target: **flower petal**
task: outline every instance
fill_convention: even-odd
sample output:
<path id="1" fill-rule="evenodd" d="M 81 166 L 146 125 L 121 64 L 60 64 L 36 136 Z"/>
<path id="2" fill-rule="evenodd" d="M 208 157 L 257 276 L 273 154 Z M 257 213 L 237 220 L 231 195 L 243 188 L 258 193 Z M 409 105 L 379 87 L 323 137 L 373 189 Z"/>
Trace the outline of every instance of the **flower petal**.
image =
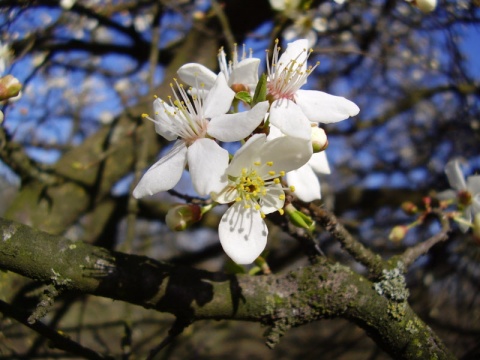
<path id="1" fill-rule="evenodd" d="M 258 82 L 258 70 L 260 62 L 260 59 L 256 58 L 248 58 L 239 62 L 233 69 L 230 75 L 229 82 L 230 86 L 234 84 L 242 84 L 247 85 L 250 91 L 254 91 Z"/>
<path id="2" fill-rule="evenodd" d="M 331 95 L 324 92 L 313 90 L 298 90 L 295 94 L 295 101 L 309 120 L 313 122 L 329 123 L 333 123 L 347 119 L 348 117 L 357 115 L 360 110 L 356 104 L 349 100 L 343 97 Z"/>
<path id="3" fill-rule="evenodd" d="M 281 99 L 273 102 L 270 108 L 270 115 L 269 119 L 272 124 L 280 129 L 285 135 L 310 140 L 311 138 L 311 125 L 307 117 L 299 106 L 290 100 L 285 99 Z"/>
<path id="4" fill-rule="evenodd" d="M 212 88 L 215 82 L 217 75 L 212 71 L 203 65 L 195 63 L 187 63 L 179 68 L 177 72 L 180 79 L 187 84 L 193 87 L 199 86 L 204 83 L 204 88 L 208 90 Z"/>
<path id="5" fill-rule="evenodd" d="M 225 171 L 228 165 L 229 159 L 228 151 L 220 147 L 213 139 L 203 138 L 195 141 L 188 149 L 188 163 L 194 189 L 201 196 L 207 195 L 211 192 L 220 192 L 227 184 L 227 179 L 225 175 Z"/>
<path id="6" fill-rule="evenodd" d="M 279 59 L 278 61 L 279 71 L 282 71 L 285 67 L 290 66 L 291 61 L 294 61 L 298 67 L 295 67 L 296 71 L 304 73 L 307 69 L 307 60 L 309 53 L 308 44 L 308 40 L 304 39 L 300 39 L 295 41 L 288 44 L 286 49 Z"/>
<path id="7" fill-rule="evenodd" d="M 181 177 L 186 164 L 187 156 L 187 147 L 183 141 L 180 140 L 175 143 L 173 147 L 169 152 L 153 165 L 148 170 L 143 176 L 133 191 L 133 196 L 137 199 L 148 195 L 152 195 L 159 192 L 170 190 L 177 184 Z"/>
<path id="8" fill-rule="evenodd" d="M 461 190 L 466 190 L 466 185 L 464 176 L 460 167 L 459 161 L 456 159 L 448 162 L 446 165 L 444 170 L 448 179 L 450 185 L 453 189 L 458 191 Z"/>
<path id="9" fill-rule="evenodd" d="M 242 203 L 235 203 L 224 214 L 219 225 L 219 236 L 221 244 L 225 252 L 232 260 L 238 264 L 250 264 L 260 255 L 266 246 L 268 230 L 264 221 L 261 217 L 260 212 L 252 208 L 246 209 Z"/>
<path id="10" fill-rule="evenodd" d="M 266 172 L 271 171 L 279 172 L 282 171 L 288 172 L 299 168 L 308 162 L 312 155 L 312 147 L 310 141 L 308 141 L 288 136 L 283 136 L 267 142 L 263 145 L 259 152 L 259 160 L 261 164 L 265 164 L 268 162 L 272 162 L 271 166 L 266 166 L 258 170 Z"/>
<path id="11" fill-rule="evenodd" d="M 330 174 L 331 172 L 328 161 L 325 150 L 323 151 L 318 153 L 314 153 L 308 163 L 312 168 L 314 172 L 324 174 Z"/>
<path id="12" fill-rule="evenodd" d="M 204 118 L 212 118 L 226 113 L 230 109 L 235 93 L 228 85 L 223 73 L 220 73 L 217 78 L 213 86 L 210 90 L 203 104 Z"/>
<path id="13" fill-rule="evenodd" d="M 477 194 L 480 194 L 480 175 L 472 175 L 467 178 L 467 188 L 470 193 L 474 196 Z"/>
<path id="14" fill-rule="evenodd" d="M 296 170 L 287 173 L 286 178 L 287 182 L 289 186 L 294 186 L 295 188 L 294 194 L 301 200 L 305 202 L 308 202 L 322 198 L 321 197 L 321 190 L 320 183 L 318 178 L 309 164 L 307 164 Z"/>
<path id="15" fill-rule="evenodd" d="M 265 196 L 262 196 L 260 199 L 261 211 L 265 214 L 269 214 L 279 210 L 280 209 L 283 208 L 285 201 L 285 193 L 282 186 L 279 184 L 273 184 L 268 186 L 268 190 Z"/>
<path id="16" fill-rule="evenodd" d="M 255 161 L 260 160 L 260 153 L 263 146 L 266 140 L 266 134 L 255 134 L 236 152 L 227 170 L 227 174 L 233 176 L 239 176 L 241 173 L 243 168 L 251 166 Z"/>
<path id="17" fill-rule="evenodd" d="M 234 114 L 225 114 L 212 118 L 208 125 L 208 134 L 213 137 L 221 141 L 228 142 L 238 141 L 243 139 L 250 135 L 258 126 L 262 122 L 269 107 L 268 101 L 260 102 L 250 110 Z"/>
<path id="18" fill-rule="evenodd" d="M 169 130 L 173 128 L 171 118 L 166 113 L 175 114 L 175 109 L 160 99 L 156 99 L 153 104 L 154 110 L 155 116 L 154 114 L 155 120 L 155 129 L 157 133 L 169 141 L 173 141 L 173 140 L 177 139 L 178 135 Z"/>

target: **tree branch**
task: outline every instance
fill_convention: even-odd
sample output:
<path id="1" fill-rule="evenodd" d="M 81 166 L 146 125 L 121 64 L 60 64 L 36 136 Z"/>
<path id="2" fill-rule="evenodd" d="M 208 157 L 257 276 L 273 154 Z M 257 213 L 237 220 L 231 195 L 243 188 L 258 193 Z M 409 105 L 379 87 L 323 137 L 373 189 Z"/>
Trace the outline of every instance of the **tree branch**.
<path id="1" fill-rule="evenodd" d="M 260 322 L 272 327 L 266 341 L 273 347 L 285 330 L 327 317 L 341 317 L 353 322 L 364 328 L 380 347 L 397 359 L 416 359 L 421 358 L 454 359 L 434 332 L 419 319 L 404 299 L 392 296 L 394 291 L 405 292 L 402 281 L 394 282 L 394 277 L 388 277 L 375 284 L 344 266 L 330 263 L 327 259 L 321 258 L 318 264 L 284 274 L 264 276 L 228 275 L 166 264 L 146 257 L 119 253 L 45 233 L 11 221 L 0 219 L 0 263 L 2 268 L 73 291 L 106 297 L 173 314 L 179 319 L 186 322 L 204 319 L 230 319 Z"/>

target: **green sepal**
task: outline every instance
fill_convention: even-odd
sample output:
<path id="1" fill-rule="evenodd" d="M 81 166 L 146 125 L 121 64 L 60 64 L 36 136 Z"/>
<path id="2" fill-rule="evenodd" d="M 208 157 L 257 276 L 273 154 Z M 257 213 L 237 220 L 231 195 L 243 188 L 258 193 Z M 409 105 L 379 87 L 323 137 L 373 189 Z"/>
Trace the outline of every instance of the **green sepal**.
<path id="1" fill-rule="evenodd" d="M 245 91 L 240 91 L 235 94 L 235 98 L 239 100 L 248 104 L 249 104 L 252 102 L 252 98 L 249 92 Z"/>
<path id="2" fill-rule="evenodd" d="M 265 73 L 263 73 L 260 77 L 260 78 L 257 84 L 251 105 L 254 106 L 258 103 L 262 102 L 266 100 L 267 90 L 267 77 Z"/>

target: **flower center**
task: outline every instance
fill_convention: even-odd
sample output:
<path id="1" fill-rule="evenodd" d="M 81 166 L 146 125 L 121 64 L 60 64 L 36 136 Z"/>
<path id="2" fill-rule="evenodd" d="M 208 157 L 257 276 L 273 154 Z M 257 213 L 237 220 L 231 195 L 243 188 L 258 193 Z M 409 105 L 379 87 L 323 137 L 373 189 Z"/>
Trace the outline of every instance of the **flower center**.
<path id="1" fill-rule="evenodd" d="M 292 58 L 288 64 L 279 63 L 279 53 L 281 49 L 278 45 L 278 39 L 276 39 L 272 57 L 271 66 L 268 60 L 268 49 L 267 52 L 267 67 L 268 79 L 267 86 L 268 92 L 267 97 L 273 100 L 284 99 L 294 100 L 294 95 L 306 81 L 311 72 L 319 65 L 318 61 L 314 66 L 306 67 L 306 63 L 310 54 L 313 50 L 303 49 L 293 60 Z"/>
<path id="2" fill-rule="evenodd" d="M 280 177 L 285 175 L 285 171 L 276 172 L 272 170 L 266 170 L 273 165 L 273 162 L 267 162 L 263 164 L 259 162 L 254 162 L 252 167 L 248 168 L 243 168 L 240 176 L 231 178 L 232 186 L 237 192 L 236 202 L 243 202 L 245 209 L 252 208 L 260 212 L 263 219 L 265 216 L 265 212 L 261 211 L 262 207 L 274 208 L 282 214 L 284 213 L 283 208 L 285 197 L 284 189 L 281 185 Z M 294 191 L 292 186 L 287 190 Z"/>

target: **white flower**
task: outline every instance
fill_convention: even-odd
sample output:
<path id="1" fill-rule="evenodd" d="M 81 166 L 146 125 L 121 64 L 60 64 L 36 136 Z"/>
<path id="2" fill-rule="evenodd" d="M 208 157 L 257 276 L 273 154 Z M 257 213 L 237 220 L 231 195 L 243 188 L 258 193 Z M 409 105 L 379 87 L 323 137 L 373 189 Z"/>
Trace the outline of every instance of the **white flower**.
<path id="1" fill-rule="evenodd" d="M 330 174 L 331 172 L 325 150 L 324 151 L 314 153 L 306 164 L 295 170 L 293 170 L 287 173 L 285 178 L 288 186 L 293 186 L 295 189 L 295 194 L 297 198 L 305 202 L 310 202 L 316 200 L 321 199 L 321 185 L 319 179 L 318 174 Z M 271 125 L 268 139 L 270 140 L 282 136 L 281 132 L 275 127 Z M 328 143 L 324 134 L 324 143 Z M 320 131 L 324 133 L 323 129 L 315 128 Z"/>
<path id="2" fill-rule="evenodd" d="M 311 133 L 310 122 L 332 123 L 337 122 L 358 114 L 359 110 L 358 106 L 345 98 L 328 94 L 320 91 L 300 89 L 306 82 L 309 75 L 319 63 L 312 67 L 307 67 L 307 60 L 311 52 L 307 50 L 308 40 L 302 39 L 288 44 L 286 51 L 279 57 L 278 40 L 275 45 L 271 65 L 267 62 L 268 80 L 267 85 L 268 93 L 267 98 L 272 102 L 270 110 L 270 122 L 281 130 L 285 134 L 310 140 Z"/>
<path id="3" fill-rule="evenodd" d="M 212 193 L 212 197 L 216 202 L 224 204 L 233 203 L 222 217 L 219 227 L 219 235 L 222 246 L 227 255 L 238 264 L 250 264 L 261 254 L 266 245 L 268 230 L 264 220 L 265 215 L 277 211 L 283 213 L 285 194 L 280 178 L 290 171 L 298 168 L 305 164 L 311 156 L 312 152 L 311 146 L 308 141 L 287 136 L 268 141 L 265 134 L 255 134 L 237 151 L 230 164 L 224 161 L 225 171 L 225 176 L 218 181 L 224 189 L 216 193 Z"/>
<path id="4" fill-rule="evenodd" d="M 223 75 L 220 75 L 208 93 L 200 88 L 196 90 L 191 102 L 182 86 L 177 84 L 179 95 L 174 91 L 175 100 L 170 99 L 170 105 L 160 99 L 154 100 L 155 119 L 151 119 L 155 124 L 156 132 L 170 141 L 178 139 L 171 150 L 151 167 L 144 175 L 132 193 L 137 198 L 172 189 L 179 181 L 185 167 L 188 162 L 194 188 L 199 195 L 204 196 L 215 190 L 211 178 L 220 178 L 224 170 L 217 165 L 228 160 L 229 156 L 227 151 L 219 146 L 211 137 L 226 142 L 237 141 L 245 138 L 258 126 L 263 119 L 268 108 L 268 102 L 259 103 L 251 110 L 235 114 L 226 114 L 230 109 L 234 93 L 228 86 Z"/>
<path id="5" fill-rule="evenodd" d="M 244 46 L 241 58 L 239 62 L 239 55 L 237 51 L 237 47 L 235 44 L 232 60 L 227 62 L 225 53 L 222 47 L 219 51 L 218 56 L 219 68 L 227 80 L 228 85 L 237 92 L 244 91 L 253 92 L 258 82 L 258 71 L 260 59 L 251 57 L 251 54 L 247 57 L 245 46 Z M 209 90 L 215 82 L 218 75 L 203 65 L 195 63 L 189 63 L 182 66 L 177 72 L 181 80 L 193 87 L 197 81 L 201 82 L 205 84 L 205 89 Z"/>
<path id="6" fill-rule="evenodd" d="M 453 190 L 445 190 L 436 196 L 441 200 L 455 200 L 462 211 L 462 216 L 467 223 L 471 223 L 473 217 L 476 213 L 480 213 L 480 175 L 469 176 L 466 181 L 460 167 L 459 161 L 455 159 L 448 162 L 445 167 L 445 172 L 447 176 L 449 183 Z M 465 233 L 469 228 L 468 224 L 458 223 L 461 230 Z"/>

